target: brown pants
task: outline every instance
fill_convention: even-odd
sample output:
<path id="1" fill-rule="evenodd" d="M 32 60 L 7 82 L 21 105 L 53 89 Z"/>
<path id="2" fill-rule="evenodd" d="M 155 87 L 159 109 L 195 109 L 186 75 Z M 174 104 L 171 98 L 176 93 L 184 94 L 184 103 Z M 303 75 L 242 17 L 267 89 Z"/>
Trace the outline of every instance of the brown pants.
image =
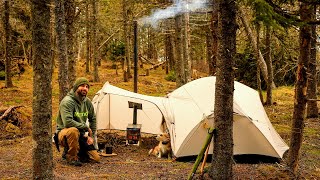
<path id="1" fill-rule="evenodd" d="M 68 146 L 69 148 L 69 149 L 66 156 L 68 162 L 69 161 L 78 160 L 78 155 L 80 148 L 79 143 L 79 139 L 80 133 L 78 129 L 74 127 L 70 127 L 72 128 L 66 128 L 60 131 L 58 135 L 59 143 L 61 145 L 64 147 Z M 98 150 L 92 150 L 87 152 L 91 161 L 92 159 L 94 162 L 98 162 L 100 161 L 100 157 L 97 151 Z M 65 137 L 67 138 L 67 144 L 65 144 L 64 136 Z"/>

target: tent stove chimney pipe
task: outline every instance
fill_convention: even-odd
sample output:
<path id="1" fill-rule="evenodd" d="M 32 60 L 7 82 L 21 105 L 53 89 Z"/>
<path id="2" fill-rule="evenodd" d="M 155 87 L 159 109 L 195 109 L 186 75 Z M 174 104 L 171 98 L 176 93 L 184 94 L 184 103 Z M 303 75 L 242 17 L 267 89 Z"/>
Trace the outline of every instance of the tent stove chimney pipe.
<path id="1" fill-rule="evenodd" d="M 138 60 L 138 53 L 137 32 L 137 21 L 133 21 L 134 38 L 134 46 L 133 44 L 134 48 L 133 50 L 134 52 L 134 92 L 137 93 L 137 81 L 138 75 L 137 77 L 138 71 L 138 64 L 137 66 Z M 134 107 L 133 120 L 133 124 L 137 124 L 137 108 L 135 105 Z"/>
<path id="2" fill-rule="evenodd" d="M 137 21 L 133 21 L 134 39 L 134 50 L 133 48 L 134 54 L 134 92 L 137 93 L 137 79 L 138 65 L 137 67 L 138 59 L 138 52 L 137 37 Z"/>

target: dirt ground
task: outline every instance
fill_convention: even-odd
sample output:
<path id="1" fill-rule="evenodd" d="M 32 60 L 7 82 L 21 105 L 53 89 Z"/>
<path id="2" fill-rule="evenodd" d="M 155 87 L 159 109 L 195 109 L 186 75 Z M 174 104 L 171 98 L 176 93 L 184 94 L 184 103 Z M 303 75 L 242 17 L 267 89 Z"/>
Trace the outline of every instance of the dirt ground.
<path id="1" fill-rule="evenodd" d="M 61 152 L 60 154 L 53 145 L 53 157 L 55 179 L 111 179 L 186 179 L 192 168 L 194 163 L 194 159 L 181 161 L 177 160 L 170 160 L 165 158 L 159 159 L 153 156 L 149 156 L 148 152 L 154 142 L 152 137 L 143 138 L 142 146 L 126 145 L 124 141 L 120 140 L 118 145 L 114 146 L 113 152 L 117 154 L 116 156 L 106 157 L 101 157 L 101 163 L 86 163 L 80 167 L 69 166 L 61 157 Z M 32 179 L 32 140 L 30 136 L 21 138 L 1 141 L 1 146 L 0 151 L 1 155 L 0 160 L 0 179 Z M 238 164 L 234 166 L 234 179 L 266 179 L 266 177 L 263 173 L 259 173 L 266 164 Z M 275 170 L 274 174 L 268 174 L 268 176 L 272 178 L 278 177 L 282 174 L 277 169 L 278 164 L 270 164 L 269 167 Z M 197 174 L 194 179 L 200 179 L 199 174 L 199 166 Z M 210 163 L 206 163 L 207 168 Z"/>
<path id="2" fill-rule="evenodd" d="M 165 158 L 159 159 L 153 156 L 148 155 L 148 150 L 157 144 L 153 136 L 147 135 L 142 135 L 142 143 L 140 147 L 132 145 L 126 146 L 124 137 L 120 134 L 111 134 L 113 148 L 113 152 L 118 155 L 110 157 L 101 157 L 101 163 L 87 163 L 80 167 L 71 166 L 61 159 L 61 155 L 53 144 L 53 162 L 55 179 L 59 180 L 70 179 L 159 179 L 186 179 L 191 171 L 196 158 L 185 159 L 169 160 Z M 17 108 L 16 114 L 5 120 L 0 121 L 0 180 L 15 179 L 32 179 L 32 141 L 31 132 L 32 98 L 32 71 L 28 67 L 25 74 L 21 76 L 21 80 L 15 80 L 15 88 L 7 89 L 2 87 L 4 82 L 0 80 L 0 111 L 13 106 L 23 105 L 23 107 Z M 307 119 L 305 125 L 304 136 L 299 165 L 299 177 L 296 179 L 320 179 L 320 157 L 319 153 L 320 145 L 320 120 L 319 119 Z M 279 88 L 274 93 L 277 104 L 266 108 L 267 113 L 277 131 L 287 144 L 290 142 L 291 115 L 293 111 L 293 90 L 288 91 L 284 89 Z M 286 167 L 284 162 L 269 163 L 257 161 L 259 162 L 234 163 L 233 168 L 234 179 L 289 179 L 286 172 Z M 156 94 L 167 92 L 175 88 L 175 84 L 169 82 L 163 81 L 163 72 L 153 71 L 149 77 L 141 76 L 139 90 L 143 94 L 158 95 Z M 113 84 L 128 88 L 132 84 L 122 83 L 122 77 L 115 74 L 113 70 L 109 70 L 105 64 L 100 71 L 106 73 L 101 75 L 101 82 L 109 81 Z M 58 106 L 58 92 L 57 73 L 55 73 L 53 84 L 53 115 L 52 119 L 55 119 Z M 104 83 L 92 83 L 90 98 L 102 87 Z M 200 179 L 200 165 L 194 179 Z M 210 161 L 205 164 L 205 171 L 209 169 Z M 208 179 L 205 173 L 204 179 Z M 15 121 L 17 117 L 20 121 Z"/>
<path id="3" fill-rule="evenodd" d="M 195 161 L 196 157 L 184 159 L 176 159 L 158 158 L 154 156 L 149 156 L 148 151 L 157 144 L 154 135 L 146 134 L 142 134 L 141 146 L 131 145 L 126 145 L 125 132 L 117 131 L 99 131 L 98 136 L 99 142 L 109 142 L 113 147 L 113 152 L 117 155 L 108 157 L 101 157 L 101 163 L 86 163 L 79 167 L 69 165 L 62 159 L 61 154 L 53 144 L 53 155 L 54 175 L 56 180 L 73 179 L 163 179 L 186 179 L 191 171 Z M 9 135 L 4 136 L 4 133 L 0 137 L 0 179 L 32 179 L 32 136 L 22 134 L 19 136 L 8 138 Z M 234 179 L 289 179 L 285 170 L 285 164 L 281 162 L 266 163 L 259 160 L 253 163 L 248 161 L 243 163 L 235 162 L 233 169 Z M 298 179 L 319 179 L 319 170 L 316 164 L 312 166 L 307 162 L 309 158 L 319 159 L 319 156 L 312 157 L 302 153 L 302 159 L 304 159 L 300 164 L 300 175 Z M 193 179 L 209 179 L 206 173 L 210 167 L 210 160 L 205 163 L 204 176 L 200 176 L 200 165 Z M 319 126 L 319 121 L 315 119 L 306 125 Z M 310 168 L 316 170 L 312 172 Z"/>

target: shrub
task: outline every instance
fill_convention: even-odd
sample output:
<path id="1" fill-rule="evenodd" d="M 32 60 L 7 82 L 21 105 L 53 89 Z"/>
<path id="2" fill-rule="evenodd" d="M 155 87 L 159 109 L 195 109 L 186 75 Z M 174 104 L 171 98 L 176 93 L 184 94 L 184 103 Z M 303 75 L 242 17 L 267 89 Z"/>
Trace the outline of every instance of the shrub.
<path id="1" fill-rule="evenodd" d="M 165 80 L 173 82 L 177 81 L 176 80 L 176 76 L 175 71 L 170 71 L 169 73 L 165 78 Z"/>
<path id="2" fill-rule="evenodd" d="M 0 80 L 5 80 L 5 71 L 0 71 Z"/>

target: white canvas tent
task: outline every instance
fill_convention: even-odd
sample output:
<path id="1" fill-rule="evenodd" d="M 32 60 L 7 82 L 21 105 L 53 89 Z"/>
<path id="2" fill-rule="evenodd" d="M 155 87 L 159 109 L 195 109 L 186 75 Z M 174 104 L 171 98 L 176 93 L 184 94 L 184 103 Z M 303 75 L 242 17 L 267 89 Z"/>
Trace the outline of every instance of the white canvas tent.
<path id="1" fill-rule="evenodd" d="M 164 97 L 155 97 L 138 94 L 118 88 L 107 83 L 97 93 L 93 99 L 93 103 L 96 111 L 98 125 L 98 129 L 113 129 L 126 130 L 127 126 L 133 122 L 133 109 L 128 107 L 128 101 L 134 102 L 142 104 L 142 110 L 138 110 L 137 117 L 137 123 L 142 124 L 141 131 L 143 132 L 157 134 L 161 132 L 160 127 L 163 118 L 164 118 L 171 136 L 171 143 L 173 150 L 173 154 L 177 157 L 191 156 L 199 153 L 202 146 L 207 135 L 207 130 L 208 126 L 213 126 L 214 94 L 215 93 L 215 76 L 198 79 L 186 84 Z M 234 87 L 234 101 L 233 105 L 234 113 L 234 126 L 233 130 L 234 144 L 234 155 L 247 154 L 254 154 L 263 155 L 281 158 L 288 147 L 275 130 L 269 120 L 260 101 L 259 97 L 256 91 L 236 81 Z"/>

